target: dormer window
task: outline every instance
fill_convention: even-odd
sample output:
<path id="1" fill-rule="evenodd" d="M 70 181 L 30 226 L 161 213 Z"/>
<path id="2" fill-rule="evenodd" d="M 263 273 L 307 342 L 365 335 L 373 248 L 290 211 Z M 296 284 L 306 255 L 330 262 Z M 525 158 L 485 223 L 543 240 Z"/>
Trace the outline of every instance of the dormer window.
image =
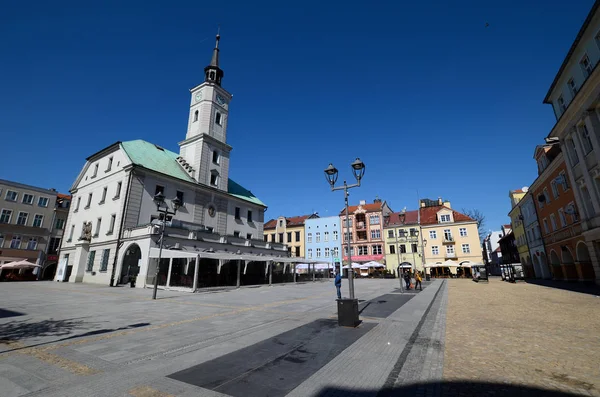
<path id="1" fill-rule="evenodd" d="M 441 215 L 440 218 L 440 222 L 445 223 L 443 222 L 448 222 L 452 221 L 450 219 L 450 215 Z"/>
<path id="2" fill-rule="evenodd" d="M 199 113 L 199 112 L 197 109 L 194 114 L 194 118 L 193 121 L 196 122 L 198 121 Z"/>
<path id="3" fill-rule="evenodd" d="M 220 112 L 217 112 L 216 115 L 215 119 L 215 123 L 219 125 L 222 125 L 222 116 Z"/>

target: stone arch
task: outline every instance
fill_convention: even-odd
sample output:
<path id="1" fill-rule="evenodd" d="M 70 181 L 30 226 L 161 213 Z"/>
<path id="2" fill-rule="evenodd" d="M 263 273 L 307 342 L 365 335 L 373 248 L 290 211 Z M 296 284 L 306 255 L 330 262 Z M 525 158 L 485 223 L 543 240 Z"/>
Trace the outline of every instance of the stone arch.
<path id="1" fill-rule="evenodd" d="M 587 245 L 582 241 L 581 241 L 577 244 L 576 249 L 576 253 L 577 261 L 580 262 L 584 262 L 588 263 L 591 262 L 591 259 Z"/>
<path id="2" fill-rule="evenodd" d="M 539 255 L 533 255 L 533 263 L 534 273 L 536 278 L 542 278 L 543 276 L 542 270 L 539 257 L 537 256 Z"/>
<path id="3" fill-rule="evenodd" d="M 550 253 L 550 261 L 551 265 L 560 265 L 560 260 L 555 250 L 553 248 Z"/>
<path id="4" fill-rule="evenodd" d="M 127 283 L 130 277 L 135 277 L 139 274 L 140 268 L 139 264 L 142 257 L 141 247 L 135 242 L 125 248 L 121 261 L 121 271 L 119 279 L 120 283 Z"/>
<path id="5" fill-rule="evenodd" d="M 565 246 L 565 247 L 561 249 L 562 253 L 561 258 L 562 256 L 562 263 L 567 265 L 568 264 L 572 264 L 574 263 L 574 259 L 570 249 L 568 249 L 570 248 Z"/>

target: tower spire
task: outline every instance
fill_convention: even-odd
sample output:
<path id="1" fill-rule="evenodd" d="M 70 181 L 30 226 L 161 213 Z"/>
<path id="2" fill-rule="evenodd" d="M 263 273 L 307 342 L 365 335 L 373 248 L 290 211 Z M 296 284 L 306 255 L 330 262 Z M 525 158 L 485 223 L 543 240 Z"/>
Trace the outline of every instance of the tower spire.
<path id="1" fill-rule="evenodd" d="M 220 86 L 221 82 L 224 72 L 220 69 L 219 64 L 219 56 L 220 26 L 216 36 L 216 41 L 211 60 L 210 64 L 204 68 L 205 74 L 205 82 L 209 82 L 214 83 Z"/>

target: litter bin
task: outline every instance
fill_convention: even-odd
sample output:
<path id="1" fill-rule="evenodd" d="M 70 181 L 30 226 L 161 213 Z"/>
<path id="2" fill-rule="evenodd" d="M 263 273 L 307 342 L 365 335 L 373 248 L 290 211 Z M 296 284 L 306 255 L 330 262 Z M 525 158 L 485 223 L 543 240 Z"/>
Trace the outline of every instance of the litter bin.
<path id="1" fill-rule="evenodd" d="M 426 274 L 426 281 L 430 281 L 431 280 L 431 276 L 428 274 Z"/>
<path id="2" fill-rule="evenodd" d="M 348 327 L 356 327 L 359 323 L 358 299 L 338 299 L 338 325 Z"/>

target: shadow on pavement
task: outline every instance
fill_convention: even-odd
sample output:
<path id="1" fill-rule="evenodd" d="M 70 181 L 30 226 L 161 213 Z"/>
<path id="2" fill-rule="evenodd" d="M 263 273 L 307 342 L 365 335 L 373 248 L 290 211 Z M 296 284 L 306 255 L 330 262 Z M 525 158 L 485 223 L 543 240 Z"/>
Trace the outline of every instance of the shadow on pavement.
<path id="1" fill-rule="evenodd" d="M 24 313 L 14 311 L 0 308 L 0 319 L 3 318 L 13 317 L 20 316 L 24 315 Z"/>
<path id="2" fill-rule="evenodd" d="M 379 392 L 375 390 L 356 390 L 332 387 L 328 387 L 321 390 L 316 396 L 322 397 L 331 396 L 342 396 L 365 397 L 369 396 L 384 397 L 400 396 L 404 397 L 419 396 L 440 396 L 447 397 L 480 396 L 509 397 L 570 397 L 581 396 L 584 394 L 569 393 L 557 391 L 542 389 L 534 387 L 508 384 L 464 381 L 458 381 L 456 382 L 440 382 L 424 383 L 381 389 Z"/>
<path id="3" fill-rule="evenodd" d="M 4 324 L 0 324 L 0 344 L 27 338 L 51 336 L 61 336 L 70 334 L 74 330 L 84 326 L 84 320 L 78 320 L 69 319 L 65 320 L 56 320 L 50 319 L 37 322 L 13 321 Z"/>
<path id="4" fill-rule="evenodd" d="M 3 351 L 1 353 L 49 344 L 77 338 L 94 336 L 119 331 L 133 329 L 152 325 L 149 323 L 137 323 L 122 327 L 97 329 L 79 334 L 71 335 L 74 330 L 86 327 L 89 328 L 92 323 L 72 319 L 62 320 L 56 320 L 50 319 L 33 323 L 22 321 L 14 321 L 4 324 L 0 324 L 0 345 L 7 344 L 23 339 L 53 336 L 58 337 L 65 336 L 59 339 L 26 346 Z"/>
<path id="5" fill-rule="evenodd" d="M 574 292 L 583 293 L 598 296 L 600 296 L 600 286 L 593 284 L 587 284 L 576 282 L 557 281 L 553 280 L 531 279 L 524 280 L 529 284 L 537 285 L 546 287 L 566 290 Z"/>

